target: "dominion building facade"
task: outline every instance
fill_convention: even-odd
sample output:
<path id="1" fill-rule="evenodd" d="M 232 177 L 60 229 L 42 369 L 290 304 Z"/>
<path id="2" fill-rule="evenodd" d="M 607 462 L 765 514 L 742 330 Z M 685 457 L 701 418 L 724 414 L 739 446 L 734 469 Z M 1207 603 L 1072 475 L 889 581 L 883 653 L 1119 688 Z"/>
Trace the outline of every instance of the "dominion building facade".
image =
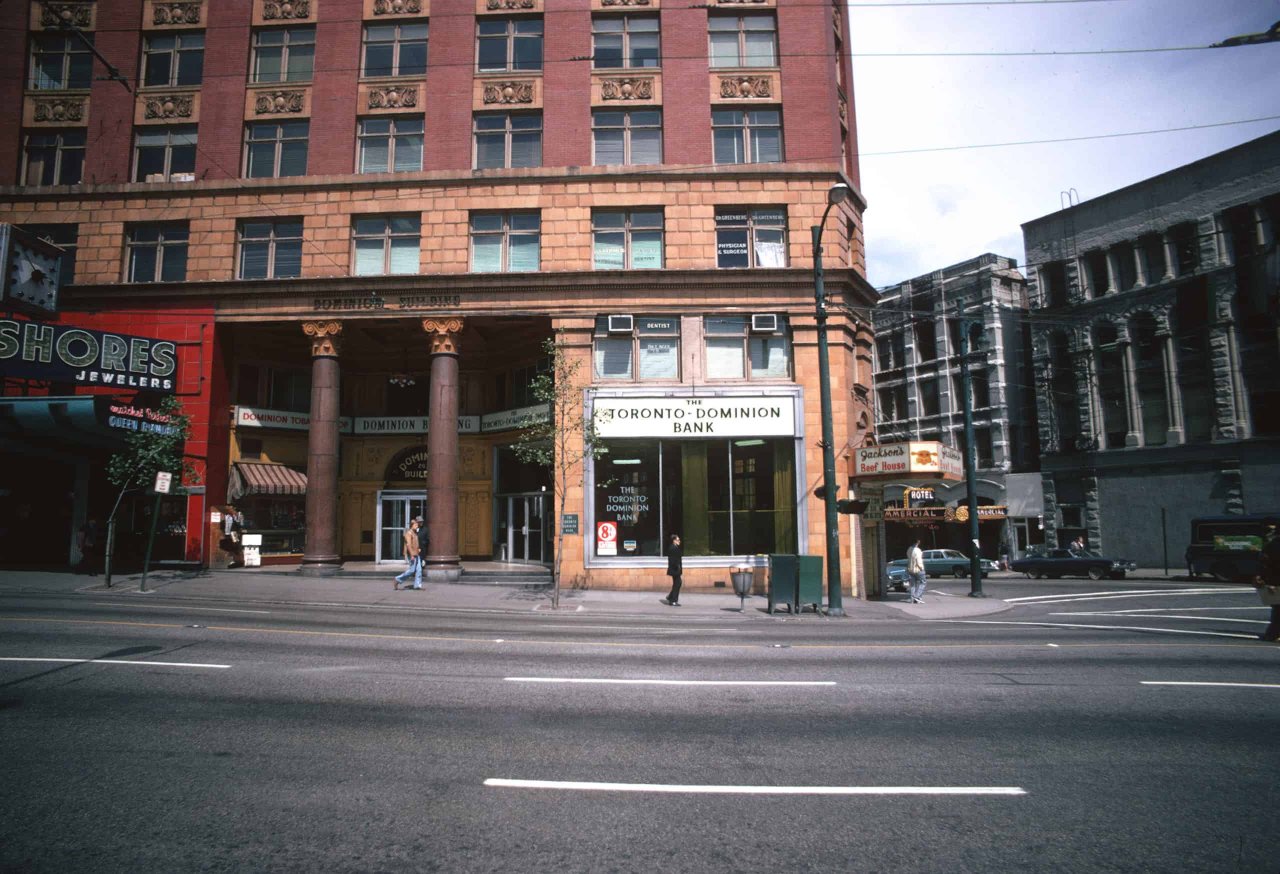
<path id="1" fill-rule="evenodd" d="M 5 312 L 0 338 L 0 442 L 10 463 L 0 475 L 0 520 L 8 561 L 20 547 L 31 564 L 74 561 L 77 527 L 112 508 L 102 461 L 171 392 L 194 421 L 187 451 L 201 474 L 163 504 L 160 534 L 167 557 L 223 566 L 227 519 L 260 536 L 262 558 L 323 574 L 351 561 L 397 561 L 407 518 L 427 517 L 429 573 L 455 579 L 466 560 L 547 563 L 564 527 L 563 578 L 598 587 L 657 588 L 666 584 L 662 543 L 681 533 L 688 586 L 711 588 L 765 552 L 823 552 L 821 423 L 811 227 L 823 219 L 835 438 L 840 466 L 870 428 L 871 334 L 845 307 L 869 307 L 845 3 L 720 0 L 698 5 L 657 0 L 105 0 L 30 3 L 25 24 L 0 34 L 0 219 L 64 247 L 60 313 L 43 319 Z M 554 336 L 581 367 L 580 415 L 601 424 L 609 452 L 574 473 L 563 518 L 552 509 L 550 472 L 521 462 L 511 449 L 522 421 L 537 414 L 529 383 L 547 367 L 544 342 Z M 125 501 L 121 551 L 139 538 L 149 501 Z M 845 590 L 857 591 L 855 562 L 845 558 Z M 841 549 L 855 550 L 847 518 L 841 517 Z M 834 185 L 849 195 L 827 211 Z M 85 40 L 120 74 L 114 80 Z"/>

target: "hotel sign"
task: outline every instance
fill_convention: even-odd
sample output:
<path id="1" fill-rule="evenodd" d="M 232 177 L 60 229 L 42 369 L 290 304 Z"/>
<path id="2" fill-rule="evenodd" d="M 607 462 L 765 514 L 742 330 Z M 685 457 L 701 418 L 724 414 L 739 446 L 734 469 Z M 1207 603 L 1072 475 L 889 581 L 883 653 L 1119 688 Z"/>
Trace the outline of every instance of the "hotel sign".
<path id="1" fill-rule="evenodd" d="M 891 507 L 883 509 L 883 519 L 887 522 L 928 523 L 932 522 L 965 523 L 969 520 L 968 506 L 962 505 L 955 507 Z M 1003 505 L 979 505 L 978 510 L 979 521 L 990 521 L 1008 518 L 1008 507 Z"/>
<path id="2" fill-rule="evenodd" d="M 177 354 L 175 342 L 48 323 L 0 319 L 0 374 L 76 384 L 150 391 L 171 394 L 176 391 Z"/>
<path id="3" fill-rule="evenodd" d="M 597 435 L 602 438 L 641 437 L 758 437 L 795 436 L 794 400 L 791 396 L 773 397 L 706 397 L 698 398 L 676 397 L 595 397 L 594 402 L 594 423 Z"/>
<path id="4" fill-rule="evenodd" d="M 963 479 L 963 460 L 956 449 L 936 441 L 913 441 L 858 448 L 855 452 L 855 478 L 893 478 L 907 476 L 933 478 L 942 481 L 958 481 Z"/>

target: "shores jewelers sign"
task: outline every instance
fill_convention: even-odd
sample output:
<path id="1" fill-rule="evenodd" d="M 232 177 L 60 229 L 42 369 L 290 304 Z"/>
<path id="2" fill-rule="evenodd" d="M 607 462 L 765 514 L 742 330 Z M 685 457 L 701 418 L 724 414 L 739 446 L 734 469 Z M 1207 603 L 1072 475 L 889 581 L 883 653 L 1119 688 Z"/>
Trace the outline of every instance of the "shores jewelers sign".
<path id="1" fill-rule="evenodd" d="M 854 478 L 867 478 L 882 477 L 891 478 L 912 477 L 945 481 L 958 481 L 963 479 L 963 461 L 959 451 L 938 441 L 912 441 L 859 448 L 855 452 Z"/>
<path id="2" fill-rule="evenodd" d="M 177 355 L 175 342 L 47 323 L 0 319 L 0 372 L 6 376 L 25 377 L 56 382 L 141 390 L 173 394 L 177 389 Z"/>
<path id="3" fill-rule="evenodd" d="M 762 437 L 795 436 L 795 399 L 790 396 L 768 397 L 598 397 L 594 398 L 593 419 L 597 435 L 602 438 L 639 437 Z"/>

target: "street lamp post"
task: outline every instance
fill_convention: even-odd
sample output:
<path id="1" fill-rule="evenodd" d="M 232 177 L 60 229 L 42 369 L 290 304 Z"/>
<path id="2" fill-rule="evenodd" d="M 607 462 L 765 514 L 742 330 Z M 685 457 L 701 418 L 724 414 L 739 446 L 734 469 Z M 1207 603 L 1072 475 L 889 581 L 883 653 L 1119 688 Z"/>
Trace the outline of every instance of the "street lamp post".
<path id="1" fill-rule="evenodd" d="M 832 207 L 846 199 L 851 193 L 848 184 L 836 182 L 827 193 L 827 204 L 820 223 L 811 227 L 814 271 L 815 300 L 818 343 L 823 462 L 823 494 L 825 515 L 828 615 L 843 616 L 840 564 L 832 406 L 827 328 L 827 304 L 824 290 L 821 239 L 824 226 Z"/>

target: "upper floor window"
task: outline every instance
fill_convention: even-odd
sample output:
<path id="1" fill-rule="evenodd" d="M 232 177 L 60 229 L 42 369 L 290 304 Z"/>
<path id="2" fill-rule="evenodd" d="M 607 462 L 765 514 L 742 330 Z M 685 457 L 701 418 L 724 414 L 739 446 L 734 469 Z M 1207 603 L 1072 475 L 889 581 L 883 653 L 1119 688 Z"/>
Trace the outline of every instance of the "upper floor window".
<path id="1" fill-rule="evenodd" d="M 483 72 L 530 71 L 542 70 L 543 65 L 543 23 L 541 19 L 521 19 L 487 18 L 479 21 L 477 43 L 478 71 Z"/>
<path id="2" fill-rule="evenodd" d="M 783 157 L 780 110 L 717 110 L 712 112 L 714 157 L 716 164 L 781 162 Z"/>
<path id="3" fill-rule="evenodd" d="M 732 67 L 755 67 L 776 66 L 778 62 L 776 23 L 773 14 L 748 14 L 744 15 L 716 15 L 709 17 L 710 62 L 711 68 Z"/>
<path id="4" fill-rule="evenodd" d="M 353 273 L 358 276 L 365 275 L 414 274 L 419 273 L 420 228 L 421 220 L 419 215 L 381 215 L 357 217 L 354 221 L 353 232 L 355 252 Z"/>
<path id="5" fill-rule="evenodd" d="M 423 117 L 379 117 L 362 119 L 359 125 L 359 143 L 358 172 L 365 173 L 398 172 L 422 170 L 424 122 Z"/>
<path id="6" fill-rule="evenodd" d="M 163 223 L 132 226 L 128 231 L 126 260 L 127 274 L 126 281 L 138 283 L 185 281 L 186 275 L 189 231 L 186 223 Z"/>
<path id="7" fill-rule="evenodd" d="M 187 86 L 198 85 L 202 83 L 205 38 L 203 33 L 157 34 L 146 37 L 143 52 L 143 86 Z"/>
<path id="8" fill-rule="evenodd" d="M 256 363 L 241 363 L 238 368 L 235 393 L 235 403 L 249 406 L 263 406 L 269 409 L 298 412 L 306 412 L 310 409 L 311 391 L 311 371 L 307 369 L 295 369 Z"/>
<path id="9" fill-rule="evenodd" d="M 680 322 L 677 316 L 635 316 L 630 330 L 618 330 L 617 317 L 601 316 L 596 319 L 593 346 L 593 368 L 596 379 L 643 380 L 679 380 L 680 336 Z"/>
<path id="10" fill-rule="evenodd" d="M 749 317 L 745 315 L 709 316 L 704 318 L 707 377 L 712 379 L 771 378 L 787 378 L 790 374 L 791 347 L 785 317 L 779 316 L 774 320 L 773 331 L 754 330 Z"/>
<path id="11" fill-rule="evenodd" d="M 542 113 L 486 113 L 474 115 L 475 169 L 539 167 L 542 162 Z"/>
<path id="12" fill-rule="evenodd" d="M 189 181 L 194 179 L 197 138 L 197 125 L 139 129 L 135 137 L 134 182 L 179 181 Z"/>
<path id="13" fill-rule="evenodd" d="M 1169 232 L 1169 237 L 1173 245 L 1176 275 L 1183 276 L 1192 274 L 1199 268 L 1199 242 L 1197 225 L 1193 222 L 1189 222 L 1173 227 Z"/>
<path id="14" fill-rule="evenodd" d="M 278 219 L 280 220 L 242 221 L 238 227 L 239 256 L 238 261 L 238 279 L 293 278 L 301 275 L 303 223 L 301 219 Z"/>
<path id="15" fill-rule="evenodd" d="M 258 83 L 303 81 L 312 79 L 315 47 L 315 27 L 261 29 L 254 33 L 253 48 L 252 81 Z"/>
<path id="16" fill-rule="evenodd" d="M 717 268 L 786 267 L 786 208 L 766 207 L 762 208 L 721 208 L 716 210 Z"/>
<path id="17" fill-rule="evenodd" d="M 627 111 L 593 111 L 593 137 L 594 163 L 598 166 L 646 165 L 662 163 L 662 114 L 660 110 L 631 110 Z"/>
<path id="18" fill-rule="evenodd" d="M 593 213 L 592 221 L 593 235 L 593 265 L 596 270 L 647 269 L 660 269 L 663 265 L 663 210 L 600 210 Z"/>
<path id="19" fill-rule="evenodd" d="M 425 75 L 428 56 L 428 22 L 366 26 L 364 30 L 363 75 L 367 77 L 420 76 Z"/>
<path id="20" fill-rule="evenodd" d="M 658 18 L 635 16 L 600 16 L 593 19 L 593 67 L 597 69 L 632 68 L 660 67 L 660 46 L 659 23 Z"/>
<path id="21" fill-rule="evenodd" d="M 540 269 L 540 213 L 480 213 L 472 215 L 470 225 L 472 256 L 472 271 L 477 273 L 500 272 L 532 272 Z"/>
<path id="22" fill-rule="evenodd" d="M 306 175 L 309 128 L 309 121 L 296 121 L 279 123 L 257 123 L 249 125 L 247 131 L 246 165 L 245 176 L 249 178 L 266 178 Z"/>
<path id="23" fill-rule="evenodd" d="M 93 56 L 89 48 L 76 37 L 69 34 L 50 33 L 33 36 L 31 41 L 32 53 L 30 87 L 38 90 L 89 89 L 92 79 Z M 85 34 L 85 38 L 92 41 L 94 34 Z"/>
<path id="24" fill-rule="evenodd" d="M 22 181 L 24 185 L 70 185 L 80 183 L 82 176 L 86 137 L 85 128 L 32 131 L 25 134 L 24 145 Z"/>
<path id="25" fill-rule="evenodd" d="M 75 261 L 78 244 L 78 223 L 59 223 L 57 224 L 26 224 L 18 226 L 23 230 L 45 241 L 53 244 L 63 249 L 64 253 L 61 260 L 60 271 L 60 279 L 63 284 L 72 284 L 74 280 Z"/>

